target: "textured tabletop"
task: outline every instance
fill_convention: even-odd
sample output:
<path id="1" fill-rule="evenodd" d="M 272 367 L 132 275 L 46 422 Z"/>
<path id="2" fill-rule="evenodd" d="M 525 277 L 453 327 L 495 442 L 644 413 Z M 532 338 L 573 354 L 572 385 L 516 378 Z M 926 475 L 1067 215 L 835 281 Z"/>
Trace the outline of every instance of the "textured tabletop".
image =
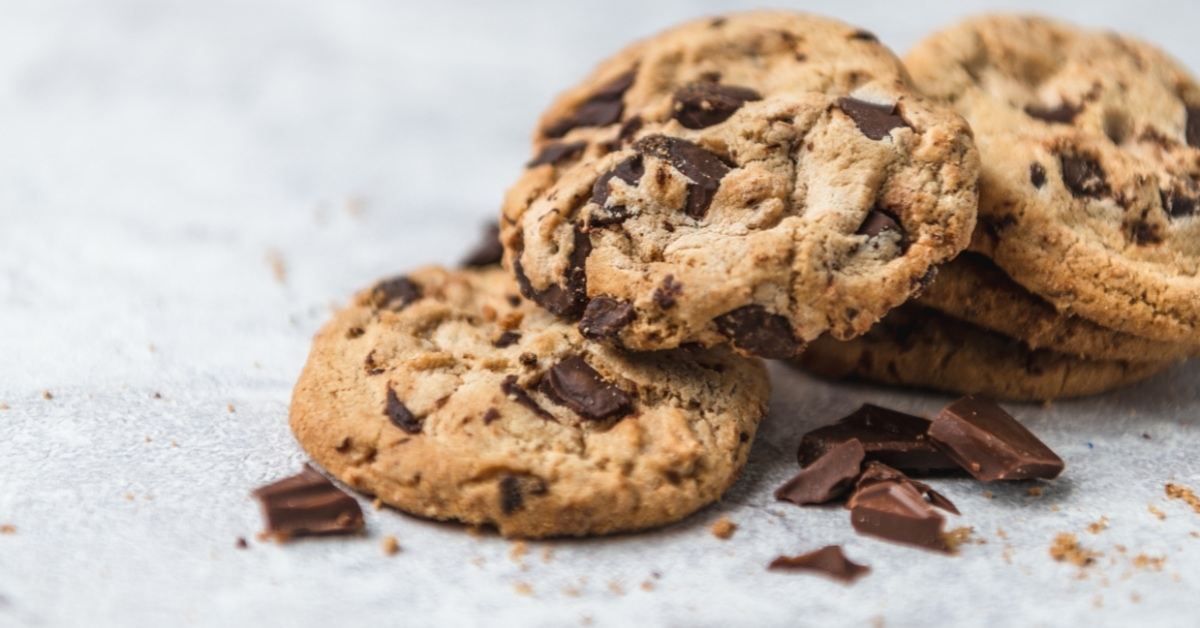
<path id="1" fill-rule="evenodd" d="M 1134 387 L 1081 401 L 1007 407 L 1063 457 L 1068 471 L 1055 483 L 985 486 L 967 478 L 929 481 L 964 513 L 949 525 L 975 529 L 958 555 L 947 557 L 857 536 L 841 506 L 802 509 L 774 501 L 770 493 L 797 469 L 794 457 L 800 435 L 867 402 L 934 415 L 951 397 L 822 382 L 774 363 L 772 408 L 743 477 L 723 501 L 663 531 L 604 539 L 518 543 L 365 505 L 368 531 L 362 536 L 303 540 L 284 545 L 254 540 L 263 523 L 249 490 L 298 471 L 305 459 L 285 423 L 290 392 L 316 330 L 336 306 L 373 280 L 427 263 L 455 263 L 474 241 L 527 158 L 532 125 L 550 99 L 623 44 L 681 20 L 737 8 L 735 2 L 458 2 L 198 0 L 0 2 L 0 601 L 0 626 L 715 625 L 907 626 L 1194 625 L 1200 612 L 1200 512 L 1163 492 L 1167 482 L 1200 490 L 1200 363 L 1185 364 Z M 1023 3 L 1024 7 L 1150 38 L 1200 72 L 1200 3 Z M 984 2 L 869 2 L 801 5 L 869 28 L 900 53 L 931 30 L 981 8 Z M 767 572 L 770 560 L 838 543 L 873 572 L 850 587 L 808 575 Z M 1085 567 L 1051 559 L 1050 546 L 1065 531 L 1096 556 Z M 708 526 L 725 516 L 739 527 L 729 541 L 715 538 Z M 402 551 L 391 557 L 380 550 L 382 536 L 396 536 Z"/>

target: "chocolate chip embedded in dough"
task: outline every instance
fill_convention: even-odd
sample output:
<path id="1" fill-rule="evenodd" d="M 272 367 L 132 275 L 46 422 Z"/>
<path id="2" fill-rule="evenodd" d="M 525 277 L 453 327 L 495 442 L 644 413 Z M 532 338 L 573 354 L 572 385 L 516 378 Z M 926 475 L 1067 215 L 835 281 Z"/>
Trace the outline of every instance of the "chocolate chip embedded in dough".
<path id="1" fill-rule="evenodd" d="M 837 106 L 849 117 L 853 120 L 860 131 L 870 139 L 878 141 L 888 137 L 892 129 L 909 127 L 908 123 L 896 112 L 897 108 L 895 104 L 887 105 L 876 104 L 849 97 L 838 98 Z"/>
<path id="2" fill-rule="evenodd" d="M 544 481 L 537 477 L 521 475 L 503 475 L 500 480 L 498 487 L 500 498 L 501 511 L 505 515 L 511 515 L 524 507 L 526 496 L 545 493 L 547 489 Z"/>
<path id="3" fill-rule="evenodd" d="M 751 89 L 741 87 L 702 82 L 687 84 L 675 92 L 672 107 L 672 117 L 687 129 L 701 129 L 724 122 L 747 102 L 761 100 L 761 94 Z"/>
<path id="4" fill-rule="evenodd" d="M 603 226 L 623 222 L 629 215 L 627 207 L 623 205 L 605 207 L 611 191 L 610 182 L 614 177 L 632 186 L 637 185 L 644 173 L 644 167 L 641 155 L 635 155 L 617 164 L 612 170 L 602 175 L 593 186 L 591 201 L 599 206 L 600 210 L 593 213 L 589 220 L 590 225 Z"/>
<path id="5" fill-rule="evenodd" d="M 694 143 L 677 138 L 661 135 L 650 135 L 639 140 L 632 146 L 639 153 L 665 161 L 691 181 L 688 190 L 685 212 L 694 219 L 703 218 L 710 206 L 723 178 L 731 169 L 718 156 Z"/>
<path id="6" fill-rule="evenodd" d="M 490 408 L 484 415 L 482 418 L 483 424 L 488 425 L 497 420 L 501 417 L 499 411 L 495 408 Z"/>
<path id="7" fill-rule="evenodd" d="M 370 289 L 370 301 L 374 307 L 382 309 L 384 308 L 396 311 L 402 310 L 408 305 L 421 298 L 421 292 L 419 286 L 406 277 L 402 276 L 379 282 Z"/>
<path id="8" fill-rule="evenodd" d="M 603 127 L 618 122 L 623 112 L 623 95 L 634 82 L 635 70 L 624 73 L 603 87 L 579 105 L 573 113 L 544 129 L 543 135 L 550 138 L 559 138 L 578 127 Z"/>
<path id="9" fill-rule="evenodd" d="M 517 376 L 513 375 L 509 375 L 501 382 L 501 389 L 509 398 L 531 410 L 542 419 L 557 422 L 554 416 L 543 408 L 519 385 Z M 523 363 L 525 355 L 523 353 L 522 358 Z"/>
<path id="10" fill-rule="evenodd" d="M 501 334 L 493 343 L 494 346 L 498 348 L 505 348 L 517 343 L 521 338 L 521 334 L 513 331 L 506 331 Z"/>
<path id="11" fill-rule="evenodd" d="M 1195 215 L 1200 206 L 1200 191 L 1195 190 L 1189 191 L 1178 188 L 1168 190 L 1160 190 L 1160 196 L 1163 208 L 1169 217 L 1173 219 Z"/>
<path id="12" fill-rule="evenodd" d="M 525 167 L 530 168 L 542 165 L 551 164 L 556 165 L 563 161 L 574 158 L 581 154 L 587 148 L 587 142 L 583 141 L 578 142 L 562 143 L 552 143 L 545 146 L 534 159 L 527 163 Z"/>
<path id="13" fill-rule="evenodd" d="M 1030 183 L 1036 188 L 1040 189 L 1044 184 L 1046 180 L 1046 172 L 1043 166 L 1037 162 L 1033 162 L 1030 166 Z"/>
<path id="14" fill-rule="evenodd" d="M 1200 108 L 1196 108 L 1188 107 L 1186 113 L 1185 132 L 1187 144 L 1196 148 L 1200 148 Z"/>
<path id="15" fill-rule="evenodd" d="M 1096 160 L 1090 157 L 1072 156 L 1062 156 L 1061 161 L 1062 173 L 1064 183 L 1075 197 L 1101 197 L 1109 191 L 1104 171 Z"/>
<path id="16" fill-rule="evenodd" d="M 632 411 L 632 399 L 628 393 L 603 379 L 601 375 L 579 356 L 573 356 L 557 364 L 547 371 L 541 382 L 539 389 L 554 401 L 571 409 L 584 418 L 591 420 L 600 420 L 617 417 L 623 417 Z"/>
<path id="17" fill-rule="evenodd" d="M 673 275 L 667 275 L 664 279 L 662 285 L 655 289 L 653 296 L 655 303 L 663 310 L 667 310 L 673 308 L 676 304 L 676 298 L 683 293 L 682 284 L 676 282 Z"/>
<path id="18" fill-rule="evenodd" d="M 870 211 L 865 219 L 856 232 L 857 235 L 865 235 L 872 239 L 887 231 L 895 232 L 899 237 L 899 245 L 902 251 L 906 251 L 909 243 L 907 233 L 896 218 L 883 210 L 876 209 Z"/>
<path id="19" fill-rule="evenodd" d="M 387 397 L 385 409 L 385 414 L 394 425 L 404 431 L 410 434 L 419 434 L 422 429 L 423 422 L 415 418 L 411 412 L 397 396 L 393 389 L 389 388 L 387 393 Z"/>
<path id="20" fill-rule="evenodd" d="M 736 309 L 717 317 L 714 321 L 718 328 L 732 343 L 734 347 L 757 356 L 772 359 L 783 359 L 794 357 L 803 346 L 796 341 L 791 325 L 785 317 L 770 313 L 762 305 L 748 305 Z"/>
<path id="21" fill-rule="evenodd" d="M 1050 108 L 1034 105 L 1027 106 L 1025 109 L 1026 114 L 1032 117 L 1049 123 L 1070 124 L 1082 109 L 1080 106 L 1064 102 L 1055 107 Z"/>
<path id="22" fill-rule="evenodd" d="M 587 304 L 586 275 L 586 261 L 592 250 L 592 246 L 589 235 L 576 225 L 574 232 L 573 248 L 568 257 L 568 268 L 562 284 L 552 284 L 544 290 L 535 290 L 524 272 L 520 257 L 523 250 L 519 247 L 513 259 L 513 268 L 520 290 L 525 297 L 531 299 L 557 316 L 572 318 L 580 316 Z"/>
<path id="23" fill-rule="evenodd" d="M 879 39 L 875 34 L 865 30 L 858 30 L 850 35 L 850 39 L 878 43 Z"/>
<path id="24" fill-rule="evenodd" d="M 592 340 L 602 340 L 616 337 L 622 329 L 634 320 L 636 316 L 632 306 L 628 303 L 608 296 L 601 295 L 591 299 L 586 308 L 578 327 L 582 335 Z"/>

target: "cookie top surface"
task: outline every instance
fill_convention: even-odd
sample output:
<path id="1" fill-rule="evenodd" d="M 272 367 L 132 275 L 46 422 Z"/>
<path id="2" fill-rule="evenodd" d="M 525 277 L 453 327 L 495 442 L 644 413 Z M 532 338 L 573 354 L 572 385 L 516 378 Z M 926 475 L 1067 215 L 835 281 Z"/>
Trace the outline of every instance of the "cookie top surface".
<path id="1" fill-rule="evenodd" d="M 526 295 L 560 316 L 582 319 L 580 327 L 588 336 L 637 350 L 669 348 L 692 342 L 708 345 L 730 342 L 742 354 L 785 358 L 826 330 L 843 337 L 860 333 L 928 280 L 930 268 L 965 247 L 974 224 L 978 164 L 969 129 L 959 116 L 914 94 L 899 61 L 868 32 L 831 20 L 786 12 L 756 12 L 689 23 L 633 45 L 601 64 L 584 83 L 560 96 L 543 117 L 534 144 L 534 159 L 506 198 L 501 226 L 506 266 L 515 272 Z"/>
<path id="2" fill-rule="evenodd" d="M 975 326 L 914 303 L 908 303 L 894 310 L 865 335 L 844 341 L 823 337 L 813 342 L 794 362 L 819 375 L 833 379 L 850 378 L 878 383 L 926 388 L 961 394 L 981 394 L 1000 399 L 1023 401 L 1036 401 L 1096 394 L 1127 385 L 1155 374 L 1177 363 L 1171 360 L 1147 361 L 1087 360 L 1044 349 L 1032 350 L 1019 341 Z"/>
<path id="3" fill-rule="evenodd" d="M 376 285 L 358 296 L 320 331 L 293 395 L 289 421 L 298 441 L 318 463 L 348 484 L 408 512 L 427 517 L 494 525 L 506 536 L 529 537 L 598 534 L 650 527 L 676 520 L 717 499 L 733 482 L 744 465 L 769 394 L 767 375 L 761 361 L 739 357 L 726 348 L 680 349 L 668 352 L 631 354 L 586 340 L 570 325 L 518 296 L 518 286 L 502 268 L 454 271 L 430 267 Z"/>
<path id="4" fill-rule="evenodd" d="M 968 21 L 931 36 L 905 58 L 916 84 L 932 98 L 953 105 L 973 126 L 982 158 L 979 221 L 972 247 L 990 256 L 1013 279 L 1059 308 L 1112 328 L 1160 340 L 1196 342 L 1200 337 L 1200 188 L 1200 88 L 1182 66 L 1149 44 L 1108 32 L 1091 32 L 1041 18 L 995 15 Z"/>

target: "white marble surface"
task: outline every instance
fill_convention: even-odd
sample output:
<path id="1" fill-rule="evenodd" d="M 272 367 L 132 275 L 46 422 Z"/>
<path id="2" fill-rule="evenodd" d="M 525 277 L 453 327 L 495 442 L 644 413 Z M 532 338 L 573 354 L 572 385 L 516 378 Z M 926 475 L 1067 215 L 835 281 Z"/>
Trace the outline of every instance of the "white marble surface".
<path id="1" fill-rule="evenodd" d="M 1035 499 L 1021 486 L 984 487 L 967 479 L 934 481 L 985 541 L 948 558 L 858 537 L 840 508 L 801 509 L 773 503 L 770 491 L 795 470 L 792 454 L 800 434 L 869 401 L 917 412 L 935 413 L 948 398 L 818 382 L 783 367 L 773 368 L 776 396 L 747 473 L 723 502 L 660 532 L 607 539 L 528 544 L 528 554 L 514 561 L 509 541 L 368 508 L 366 536 L 275 545 L 252 540 L 262 523 L 248 490 L 297 470 L 305 458 L 285 426 L 289 394 L 315 330 L 335 304 L 378 277 L 430 262 L 453 263 L 466 250 L 521 167 L 534 118 L 551 97 L 625 42 L 685 18 L 735 8 L 734 2 L 445 2 L 214 0 L 202 2 L 12 0 L 0 3 L 0 398 L 0 524 L 16 528 L 0 537 L 0 626 L 662 625 L 963 626 L 1114 625 L 1194 626 L 1200 607 L 1200 514 L 1163 495 L 1168 480 L 1200 489 L 1197 366 L 1190 363 L 1133 388 L 1083 401 L 1011 408 L 1067 460 L 1068 473 Z M 1031 8 L 1155 39 L 1194 70 L 1200 70 L 1200 3 L 1022 2 Z M 863 25 L 901 52 L 928 31 L 984 6 L 979 2 L 795 4 Z M 851 588 L 813 577 L 765 572 L 770 559 L 834 543 L 874 571 Z M 1051 560 L 1047 549 L 1058 532 L 1072 532 L 1103 557 L 1084 570 Z M 732 541 L 714 539 L 706 527 L 722 515 L 739 524 Z M 378 545 L 383 535 L 397 536 L 404 551 L 387 558 Z M 1164 559 L 1159 570 L 1136 565 L 1138 554 Z M 1108 528 L 1093 535 L 1084 528 L 1103 517 Z"/>

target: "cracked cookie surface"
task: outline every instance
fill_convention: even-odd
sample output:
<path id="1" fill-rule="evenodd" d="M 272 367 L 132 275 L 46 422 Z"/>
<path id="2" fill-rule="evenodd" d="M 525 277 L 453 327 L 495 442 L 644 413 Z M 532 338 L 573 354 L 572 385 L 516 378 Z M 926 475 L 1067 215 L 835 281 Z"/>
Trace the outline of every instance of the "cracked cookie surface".
<path id="1" fill-rule="evenodd" d="M 680 519 L 716 499 L 734 482 L 744 465 L 759 422 L 766 413 L 769 383 L 760 360 L 743 358 L 722 347 L 632 354 L 587 340 L 572 326 L 522 298 L 512 276 L 498 267 L 458 271 L 429 267 L 380 283 L 360 294 L 321 329 L 293 394 L 289 422 L 298 441 L 313 458 L 337 478 L 400 509 L 420 516 L 496 526 L 503 535 L 529 538 L 613 533 L 662 525 Z"/>
<path id="2" fill-rule="evenodd" d="M 754 12 L 692 22 L 637 43 L 602 63 L 587 80 L 561 96 L 542 117 L 529 166 L 506 197 L 501 225 L 506 265 L 517 276 L 524 294 L 559 316 L 575 319 L 586 336 L 635 350 L 665 349 L 687 343 L 730 344 L 743 355 L 790 357 L 823 332 L 846 338 L 861 333 L 886 312 L 907 299 L 932 277 L 931 267 L 965 248 L 974 226 L 978 159 L 967 124 L 948 108 L 928 102 L 908 87 L 906 73 L 895 56 L 868 32 L 833 20 L 786 12 Z"/>
<path id="3" fill-rule="evenodd" d="M 1165 341 L 1200 342 L 1200 154 L 1200 88 L 1184 68 L 1152 45 L 1110 32 L 1094 32 L 1037 17 L 991 16 L 970 20 L 936 34 L 916 46 L 905 59 L 915 83 L 933 99 L 950 104 L 973 125 L 982 160 L 978 227 L 971 248 L 987 255 L 1014 280 L 1063 311 L 1127 333 Z"/>

